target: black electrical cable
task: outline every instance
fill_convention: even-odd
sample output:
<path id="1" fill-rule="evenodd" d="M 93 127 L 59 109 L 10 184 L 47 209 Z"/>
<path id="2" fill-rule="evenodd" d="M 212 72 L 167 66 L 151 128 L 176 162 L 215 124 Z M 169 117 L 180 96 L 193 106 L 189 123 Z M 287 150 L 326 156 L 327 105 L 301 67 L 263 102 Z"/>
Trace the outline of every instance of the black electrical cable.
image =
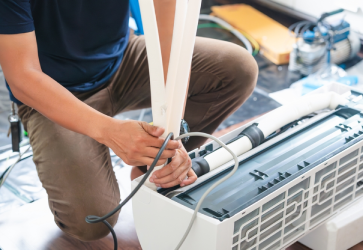
<path id="1" fill-rule="evenodd" d="M 117 237 L 112 227 L 106 220 L 108 218 L 112 216 L 113 215 L 125 205 L 137 192 L 141 187 L 150 175 L 161 156 L 166 147 L 166 146 L 170 139 L 173 139 L 173 133 L 169 133 L 156 156 L 153 162 L 148 170 L 142 179 L 136 187 L 119 205 L 113 210 L 107 214 L 101 217 L 93 215 L 90 215 L 85 218 L 86 222 L 91 224 L 96 223 L 103 222 L 109 229 L 110 230 L 113 237 L 114 243 L 114 250 L 117 250 L 118 246 L 117 241 Z"/>

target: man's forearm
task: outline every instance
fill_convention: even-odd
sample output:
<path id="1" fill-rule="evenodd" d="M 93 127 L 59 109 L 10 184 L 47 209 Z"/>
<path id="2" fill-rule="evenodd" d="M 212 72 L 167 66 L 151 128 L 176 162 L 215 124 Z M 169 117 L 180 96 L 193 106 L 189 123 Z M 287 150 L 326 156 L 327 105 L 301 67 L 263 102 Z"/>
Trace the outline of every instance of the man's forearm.
<path id="1" fill-rule="evenodd" d="M 38 57 L 38 53 L 35 32 L 33 32 L 11 35 L 0 35 L 0 62 L 2 66 L 5 77 L 14 95 L 17 99 L 41 113 L 49 119 L 70 130 L 90 136 L 98 141 L 102 139 L 102 131 L 105 123 L 112 118 L 106 116 L 85 104 L 72 95 L 71 93 L 53 79 L 42 72 Z"/>
<path id="2" fill-rule="evenodd" d="M 54 122 L 66 128 L 79 133 L 87 135 L 99 141 L 102 141 L 102 133 L 111 118 L 97 111 L 76 98 L 75 96 L 51 78 L 42 72 L 37 70 L 29 70 L 29 71 L 18 74 L 18 77 L 14 79 L 10 79 L 9 83 L 14 96 L 25 104 L 35 109 Z"/>

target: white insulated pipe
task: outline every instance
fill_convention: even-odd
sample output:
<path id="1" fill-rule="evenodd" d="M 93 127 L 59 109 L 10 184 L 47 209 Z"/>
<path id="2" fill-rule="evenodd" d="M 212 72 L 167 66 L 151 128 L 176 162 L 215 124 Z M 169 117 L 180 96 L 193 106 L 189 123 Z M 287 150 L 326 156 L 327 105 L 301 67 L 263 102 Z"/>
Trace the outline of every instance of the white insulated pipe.
<path id="1" fill-rule="evenodd" d="M 173 101 L 173 95 L 177 79 L 178 68 L 180 59 L 180 55 L 182 50 L 182 42 L 188 6 L 188 0 L 176 0 L 175 14 L 173 32 L 172 42 L 169 62 L 167 75 L 166 86 L 166 99 L 167 107 L 170 107 L 170 105 Z"/>
<path id="2" fill-rule="evenodd" d="M 151 93 L 151 104 L 153 116 L 153 125 L 165 128 L 166 126 L 166 109 L 165 86 L 162 58 L 157 23 L 155 13 L 154 4 L 153 0 L 139 0 L 140 9 L 144 31 L 147 55 L 149 70 Z"/>
<path id="3" fill-rule="evenodd" d="M 295 102 L 287 105 L 282 106 L 266 114 L 263 118 L 259 123 L 258 126 L 264 134 L 265 138 L 280 128 L 291 122 L 316 111 L 328 108 L 333 110 L 340 104 L 346 103 L 346 99 L 336 93 L 332 92 L 320 94 L 304 96 Z"/>
<path id="4" fill-rule="evenodd" d="M 150 79 L 152 108 L 154 125 L 163 127 L 165 128 L 164 137 L 172 131 L 175 137 L 179 136 L 180 130 L 180 124 L 184 107 L 185 98 L 187 93 L 189 76 L 195 41 L 199 15 L 201 4 L 201 0 L 177 0 L 174 21 L 174 26 L 171 51 L 168 70 L 166 92 L 165 92 L 163 71 L 160 45 L 153 0 L 139 0 L 141 13 L 143 21 L 148 59 Z M 157 187 L 147 179 L 144 185 L 155 191 Z M 164 166 L 156 166 L 153 172 L 162 168 Z"/>
<path id="5" fill-rule="evenodd" d="M 188 0 L 187 9 L 184 28 L 182 34 L 176 34 L 180 31 L 174 29 L 173 34 L 173 44 L 175 40 L 182 38 L 180 48 L 174 46 L 174 52 L 179 54 L 179 56 L 171 59 L 169 64 L 177 68 L 176 72 L 176 76 L 172 76 L 168 84 L 173 86 L 173 88 L 167 88 L 168 103 L 167 104 L 167 124 L 166 131 L 174 133 L 174 137 L 178 137 L 180 132 L 180 125 L 185 103 L 185 99 L 188 89 L 188 83 L 194 48 L 201 5 L 201 0 Z M 183 10 L 176 9 L 177 16 L 184 14 Z M 172 60 L 176 60 L 178 62 L 173 62 Z M 175 22 L 179 22 L 179 20 L 175 20 Z M 179 52 L 175 51 L 179 49 Z"/>
<path id="6" fill-rule="evenodd" d="M 261 130 L 265 138 L 274 132 L 287 124 L 316 111 L 328 108 L 333 110 L 339 105 L 344 105 L 347 101 L 346 99 L 334 92 L 329 92 L 327 93 L 319 94 L 303 97 L 293 103 L 282 106 L 270 112 L 262 117 L 258 123 L 257 127 Z M 207 162 L 211 171 L 232 160 L 231 154 L 223 148 L 221 148 L 206 156 L 204 158 Z M 244 136 L 239 139 L 229 144 L 228 147 L 238 156 L 252 149 L 252 144 L 248 137 Z"/>
<path id="7" fill-rule="evenodd" d="M 159 36 L 157 22 L 155 12 L 154 4 L 153 0 L 139 0 L 140 10 L 144 31 L 147 55 L 149 70 L 150 83 L 151 95 L 151 104 L 153 119 L 153 125 L 165 128 L 166 126 L 166 103 L 164 75 L 163 69 L 162 58 Z M 148 180 L 146 180 L 145 185 L 154 190 L 156 190 L 156 186 Z M 155 171 L 162 168 L 164 166 L 158 166 L 153 170 Z M 166 136 L 166 130 L 162 136 L 164 139 Z"/>
<path id="8" fill-rule="evenodd" d="M 228 151 L 224 150 L 224 148 L 221 148 L 204 157 L 204 159 L 208 162 L 210 170 L 211 171 L 221 166 L 232 159 L 227 155 Z M 250 140 L 246 137 L 245 136 L 227 145 L 232 151 L 233 152 L 238 156 L 252 149 L 252 144 Z"/>

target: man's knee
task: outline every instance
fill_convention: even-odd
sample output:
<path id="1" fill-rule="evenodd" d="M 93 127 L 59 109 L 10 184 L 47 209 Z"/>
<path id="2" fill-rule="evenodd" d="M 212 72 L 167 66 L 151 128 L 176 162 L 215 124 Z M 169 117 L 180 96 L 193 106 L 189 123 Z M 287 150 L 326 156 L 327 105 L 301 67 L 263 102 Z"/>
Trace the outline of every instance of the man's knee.
<path id="1" fill-rule="evenodd" d="M 224 68 L 223 70 L 226 75 L 228 75 L 226 78 L 230 80 L 227 87 L 232 95 L 248 97 L 253 91 L 256 85 L 258 73 L 258 66 L 253 56 L 245 49 L 235 44 L 229 43 L 223 50 L 223 55 L 221 64 Z"/>
<path id="2" fill-rule="evenodd" d="M 82 241 L 92 241 L 100 239 L 106 236 L 110 233 L 110 231 L 104 223 L 100 222 L 98 223 L 93 224 L 85 223 L 87 224 L 81 223 L 83 224 L 78 225 L 77 231 L 78 233 L 73 235 L 75 237 Z M 114 216 L 113 218 L 106 219 L 111 225 L 113 228 L 117 221 L 117 220 Z"/>
<path id="3" fill-rule="evenodd" d="M 103 238 L 111 232 L 103 222 L 93 223 L 86 223 L 86 217 L 90 215 L 102 217 L 107 214 L 120 204 L 120 194 L 114 190 L 114 191 L 111 190 L 98 193 L 96 189 L 89 192 L 90 188 L 88 190 L 84 190 L 81 192 L 74 192 L 73 195 L 65 195 L 63 200 L 60 202 L 50 200 L 50 207 L 53 213 L 55 222 L 62 231 L 71 236 L 82 241 L 91 241 Z M 116 224 L 120 211 L 120 210 L 109 218 L 107 220 L 112 227 Z"/>
<path id="4" fill-rule="evenodd" d="M 66 220 L 58 218 L 55 214 L 55 219 L 56 223 L 61 230 L 67 234 L 82 241 L 91 241 L 100 239 L 108 235 L 110 231 L 105 224 L 101 222 L 92 224 L 85 221 L 85 216 L 97 214 L 102 217 L 105 213 L 104 209 L 100 209 L 100 213 L 95 213 L 95 209 L 90 210 L 92 211 L 87 212 L 85 211 L 81 213 L 78 211 L 77 215 L 73 216 L 66 216 Z M 119 212 L 107 219 L 107 220 L 112 227 L 116 224 Z"/>

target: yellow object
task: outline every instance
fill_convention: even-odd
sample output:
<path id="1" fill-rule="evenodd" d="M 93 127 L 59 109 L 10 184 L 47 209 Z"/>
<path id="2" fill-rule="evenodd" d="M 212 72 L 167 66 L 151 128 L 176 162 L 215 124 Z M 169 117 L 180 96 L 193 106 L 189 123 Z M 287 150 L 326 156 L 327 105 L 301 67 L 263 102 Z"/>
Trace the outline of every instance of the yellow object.
<path id="1" fill-rule="evenodd" d="M 254 51 L 253 56 L 257 55 L 260 49 L 260 47 L 257 41 L 251 36 L 247 33 L 240 30 L 238 31 L 249 40 L 252 45 L 254 49 Z"/>
<path id="2" fill-rule="evenodd" d="M 250 6 L 243 4 L 216 6 L 212 7 L 213 15 L 217 16 L 230 24 L 242 33 L 247 33 L 257 41 L 260 46 L 260 53 L 276 64 L 287 64 L 289 61 L 289 56 L 292 49 L 292 46 L 295 42 L 295 38 L 290 36 L 287 28 Z"/>

